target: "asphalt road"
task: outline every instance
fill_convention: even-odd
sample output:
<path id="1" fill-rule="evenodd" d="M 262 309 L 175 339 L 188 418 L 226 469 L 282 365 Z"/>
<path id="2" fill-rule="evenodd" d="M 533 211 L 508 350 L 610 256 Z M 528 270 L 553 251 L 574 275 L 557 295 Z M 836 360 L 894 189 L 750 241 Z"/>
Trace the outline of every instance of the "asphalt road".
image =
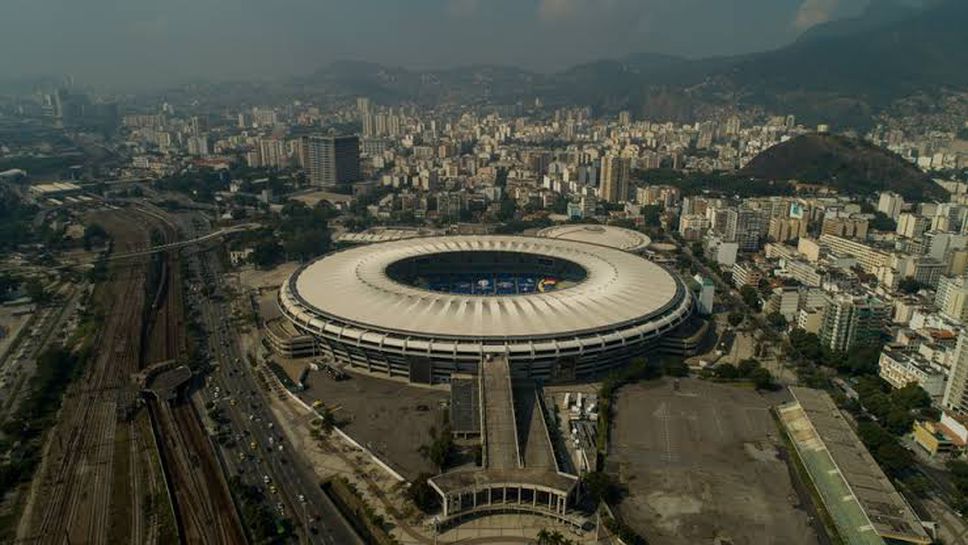
<path id="1" fill-rule="evenodd" d="M 290 446 L 268 406 L 268 399 L 239 345 L 231 319 L 232 304 L 226 295 L 221 265 L 215 254 L 210 252 L 198 257 L 201 285 L 195 277 L 191 287 L 203 285 L 213 288 L 213 297 L 205 297 L 200 291 L 192 293 L 190 300 L 193 307 L 200 312 L 202 322 L 209 335 L 209 353 L 217 364 L 217 370 L 209 376 L 208 384 L 201 394 L 203 402 L 213 401 L 230 421 L 227 426 L 237 443 L 234 447 L 222 449 L 224 462 L 231 474 L 239 474 L 245 483 L 262 487 L 266 492 L 273 510 L 293 521 L 301 542 L 326 545 L 363 544 L 362 540 L 357 536 L 319 486 L 319 480 L 304 458 Z"/>

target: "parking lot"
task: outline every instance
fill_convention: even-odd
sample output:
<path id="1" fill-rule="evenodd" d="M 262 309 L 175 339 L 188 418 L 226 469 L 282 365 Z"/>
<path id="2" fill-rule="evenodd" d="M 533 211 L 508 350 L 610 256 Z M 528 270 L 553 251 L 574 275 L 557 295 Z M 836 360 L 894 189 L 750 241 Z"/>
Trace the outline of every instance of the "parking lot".
<path id="1" fill-rule="evenodd" d="M 655 544 L 741 543 L 746 544 L 814 544 L 818 541 L 791 483 L 786 463 L 779 456 L 780 435 L 768 408 L 781 399 L 776 394 L 767 399 L 750 389 L 685 378 L 676 392 L 671 380 L 628 386 L 620 390 L 616 404 L 616 415 L 607 467 L 619 474 L 629 493 L 618 506 L 620 513 L 634 529 Z"/>
<path id="2" fill-rule="evenodd" d="M 413 478 L 422 472 L 435 473 L 434 467 L 417 451 L 419 447 L 430 442 L 429 430 L 433 426 L 441 428 L 444 403 L 449 401 L 449 391 L 411 386 L 403 383 L 352 373 L 347 380 L 337 381 L 320 371 L 310 373 L 306 381 L 307 389 L 299 395 L 308 403 L 318 400 L 334 410 L 343 430 L 361 444 L 365 445 L 405 477 Z"/>

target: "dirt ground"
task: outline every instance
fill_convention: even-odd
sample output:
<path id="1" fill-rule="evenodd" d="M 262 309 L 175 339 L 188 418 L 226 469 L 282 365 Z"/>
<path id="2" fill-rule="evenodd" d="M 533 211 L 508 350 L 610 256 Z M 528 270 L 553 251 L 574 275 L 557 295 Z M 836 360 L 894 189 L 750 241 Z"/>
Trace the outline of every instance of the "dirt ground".
<path id="1" fill-rule="evenodd" d="M 298 263 L 294 262 L 287 262 L 269 270 L 260 270 L 253 267 L 246 267 L 239 271 L 239 278 L 242 285 L 248 289 L 269 290 L 278 288 L 298 267 Z"/>
<path id="2" fill-rule="evenodd" d="M 791 483 L 786 463 L 779 458 L 780 437 L 768 408 L 780 398 L 765 398 L 752 390 L 685 378 L 677 393 L 669 380 L 623 387 L 617 396 L 616 415 L 607 465 L 610 471 L 617 471 L 629 492 L 619 505 L 620 514 L 652 544 L 683 544 L 722 543 L 775 545 L 786 544 L 815 545 L 818 541 Z"/>
<path id="3" fill-rule="evenodd" d="M 429 429 L 434 426 L 440 429 L 446 405 L 449 400 L 449 390 L 411 386 L 406 384 L 351 372 L 349 379 L 337 382 L 322 372 L 312 372 L 307 379 L 307 390 L 299 395 L 309 403 L 318 400 L 335 409 L 337 420 L 349 423 L 341 426 L 343 430 L 361 444 L 365 445 L 405 477 L 412 479 L 422 472 L 434 472 L 434 468 L 418 451 L 419 446 L 430 443 Z"/>

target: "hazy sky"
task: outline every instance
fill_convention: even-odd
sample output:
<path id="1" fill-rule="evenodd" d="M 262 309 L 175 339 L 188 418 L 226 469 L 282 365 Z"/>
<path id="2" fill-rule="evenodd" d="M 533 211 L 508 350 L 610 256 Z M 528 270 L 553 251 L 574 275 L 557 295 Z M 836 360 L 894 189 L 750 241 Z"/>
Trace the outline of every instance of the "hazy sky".
<path id="1" fill-rule="evenodd" d="M 200 77 L 211 78 L 268 77 L 309 72 L 336 59 L 364 60 L 414 67 L 436 67 L 475 63 L 511 64 L 546 72 L 579 62 L 639 52 L 662 52 L 694 57 L 764 50 L 788 43 L 803 30 L 817 23 L 858 13 L 870 0 L 0 0 L 0 77 L 73 74 L 81 82 L 149 86 Z"/>

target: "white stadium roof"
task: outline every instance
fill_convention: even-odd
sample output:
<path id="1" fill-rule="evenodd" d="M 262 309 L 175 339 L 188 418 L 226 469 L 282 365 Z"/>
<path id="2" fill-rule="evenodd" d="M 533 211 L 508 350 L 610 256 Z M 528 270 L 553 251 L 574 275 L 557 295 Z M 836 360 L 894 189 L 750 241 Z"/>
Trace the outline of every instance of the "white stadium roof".
<path id="1" fill-rule="evenodd" d="M 595 224 L 563 224 L 542 229 L 536 233 L 536 236 L 555 239 L 562 239 L 601 245 L 631 252 L 643 250 L 651 244 L 651 239 L 643 233 L 620 227 Z"/>
<path id="2" fill-rule="evenodd" d="M 640 256 L 614 249 L 560 239 L 509 236 L 450 236 L 402 240 L 355 248 L 328 255 L 297 271 L 289 284 L 309 320 L 336 320 L 374 330 L 410 333 L 419 336 L 489 337 L 541 337 L 608 329 L 634 322 L 662 321 L 666 313 L 681 312 L 684 294 L 680 283 L 666 270 Z M 552 292 L 487 296 L 440 293 L 403 284 L 390 278 L 386 272 L 387 266 L 408 258 L 460 251 L 475 252 L 515 252 L 541 255 L 572 262 L 586 269 L 587 277 L 574 286 Z"/>

